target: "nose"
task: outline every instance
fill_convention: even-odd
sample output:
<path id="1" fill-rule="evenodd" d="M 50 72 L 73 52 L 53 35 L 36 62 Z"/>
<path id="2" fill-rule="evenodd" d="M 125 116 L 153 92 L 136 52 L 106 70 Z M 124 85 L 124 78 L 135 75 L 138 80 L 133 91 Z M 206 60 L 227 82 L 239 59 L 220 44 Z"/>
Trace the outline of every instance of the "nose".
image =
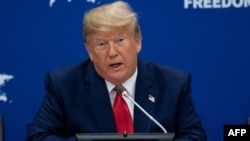
<path id="1" fill-rule="evenodd" d="M 109 57 L 111 57 L 112 58 L 117 56 L 117 52 L 116 47 L 114 42 L 110 42 L 109 45 L 108 53 Z"/>

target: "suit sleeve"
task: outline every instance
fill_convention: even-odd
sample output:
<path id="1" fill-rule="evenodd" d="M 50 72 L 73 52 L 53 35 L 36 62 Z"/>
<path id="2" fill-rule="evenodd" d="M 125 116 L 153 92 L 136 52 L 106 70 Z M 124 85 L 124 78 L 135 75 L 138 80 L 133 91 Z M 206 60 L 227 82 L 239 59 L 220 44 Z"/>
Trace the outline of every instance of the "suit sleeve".
<path id="1" fill-rule="evenodd" d="M 180 98 L 178 102 L 177 113 L 178 122 L 177 129 L 178 131 L 176 135 L 176 141 L 206 141 L 207 139 L 206 134 L 202 126 L 201 120 L 197 113 L 196 112 L 194 104 L 191 97 L 191 78 L 189 74 L 187 73 L 184 85 L 183 86 L 183 90 L 181 94 Z"/>
<path id="2" fill-rule="evenodd" d="M 46 94 L 41 105 L 32 122 L 28 125 L 27 129 L 26 140 L 29 141 L 73 141 L 76 139 L 73 137 L 65 137 L 64 133 L 65 125 L 65 112 L 63 103 L 61 98 L 57 91 L 57 89 L 55 86 L 55 80 L 53 80 L 52 75 L 48 73 L 45 78 L 45 88 Z"/>

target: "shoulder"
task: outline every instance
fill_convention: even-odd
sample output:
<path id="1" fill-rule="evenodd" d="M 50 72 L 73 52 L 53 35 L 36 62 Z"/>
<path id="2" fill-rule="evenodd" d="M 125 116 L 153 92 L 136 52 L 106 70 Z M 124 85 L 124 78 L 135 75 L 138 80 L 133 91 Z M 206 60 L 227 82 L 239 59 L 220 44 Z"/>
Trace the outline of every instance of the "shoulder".
<path id="1" fill-rule="evenodd" d="M 65 82 L 73 80 L 79 80 L 83 78 L 87 71 L 90 65 L 91 64 L 89 60 L 85 60 L 87 61 L 81 62 L 82 63 L 66 66 L 59 68 L 53 70 L 46 73 L 45 78 L 46 79 L 54 79 L 58 81 Z"/>
<path id="2" fill-rule="evenodd" d="M 171 66 L 159 64 L 153 62 L 143 61 L 140 60 L 139 63 L 139 69 L 143 69 L 141 70 L 144 74 L 149 75 L 150 75 L 155 78 L 160 79 L 165 79 L 170 81 L 183 80 L 188 79 L 186 78 L 190 77 L 190 73 L 181 69 Z"/>

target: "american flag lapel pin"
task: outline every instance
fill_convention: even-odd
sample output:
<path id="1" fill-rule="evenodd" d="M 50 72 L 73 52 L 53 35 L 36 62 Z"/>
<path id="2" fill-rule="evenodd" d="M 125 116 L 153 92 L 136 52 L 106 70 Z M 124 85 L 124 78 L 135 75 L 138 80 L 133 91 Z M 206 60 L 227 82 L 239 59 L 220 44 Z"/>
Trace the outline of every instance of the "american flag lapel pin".
<path id="1" fill-rule="evenodd" d="M 155 103 L 155 97 L 153 97 L 153 96 L 149 94 L 149 99 L 148 97 L 149 101 L 150 101 L 154 103 Z"/>

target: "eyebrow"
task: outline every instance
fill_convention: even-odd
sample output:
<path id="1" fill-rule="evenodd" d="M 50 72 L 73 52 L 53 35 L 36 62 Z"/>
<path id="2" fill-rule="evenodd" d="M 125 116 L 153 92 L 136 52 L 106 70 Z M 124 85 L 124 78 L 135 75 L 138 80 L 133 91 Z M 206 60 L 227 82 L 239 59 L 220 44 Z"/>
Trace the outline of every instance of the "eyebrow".
<path id="1" fill-rule="evenodd" d="M 94 36 L 93 41 L 108 40 L 111 40 L 122 37 L 124 38 L 128 36 L 127 35 L 123 33 L 124 34 L 120 34 L 114 35 L 113 39 L 111 36 L 111 38 L 101 37 L 95 37 Z"/>

